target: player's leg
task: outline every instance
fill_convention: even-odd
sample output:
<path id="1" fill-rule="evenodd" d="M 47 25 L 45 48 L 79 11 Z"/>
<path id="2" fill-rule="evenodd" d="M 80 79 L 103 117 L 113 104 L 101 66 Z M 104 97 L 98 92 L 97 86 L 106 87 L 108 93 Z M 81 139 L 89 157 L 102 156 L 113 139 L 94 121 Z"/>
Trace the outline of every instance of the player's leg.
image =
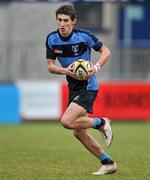
<path id="1" fill-rule="evenodd" d="M 104 152 L 101 147 L 99 143 L 88 133 L 86 129 L 76 129 L 74 130 L 73 131 L 74 136 L 86 147 L 87 151 L 88 150 L 94 155 L 97 157 L 101 156 L 99 155 L 103 153 L 104 153 Z"/>
<path id="2" fill-rule="evenodd" d="M 73 102 L 72 102 L 67 109 L 64 114 L 61 120 L 62 125 L 66 128 L 71 129 L 82 129 L 93 128 L 98 130 L 102 133 L 104 141 L 106 147 L 110 146 L 110 145 L 112 141 L 112 132 L 110 124 L 106 118 L 93 118 L 87 117 L 87 110 L 79 105 Z"/>
<path id="3" fill-rule="evenodd" d="M 101 171 L 101 169 L 93 175 L 98 175 L 110 173 L 114 172 L 115 170 L 114 166 L 115 166 L 114 162 L 110 156 L 102 150 L 102 149 L 98 142 L 88 133 L 87 134 L 86 128 L 93 127 L 94 129 L 95 123 L 94 124 L 95 119 L 93 118 L 88 118 L 87 115 L 87 111 L 82 107 L 75 103 L 71 103 L 68 107 L 61 120 L 62 125 L 66 128 L 70 129 L 74 129 L 74 134 L 75 136 L 86 148 L 88 150 L 99 159 L 103 166 L 102 165 L 103 169 Z M 99 120 L 97 119 L 96 119 L 96 122 Z M 98 123 L 97 122 L 96 125 L 97 126 Z M 102 127 L 104 126 L 102 123 Z M 105 170 L 104 168 L 105 166 Z M 109 166 L 109 170 L 108 168 Z M 100 124 L 99 125 L 100 127 Z"/>
<path id="4" fill-rule="evenodd" d="M 93 127 L 94 122 L 93 122 L 92 118 L 88 119 L 86 117 L 87 112 L 86 109 L 73 102 L 68 106 L 68 107 L 63 115 L 61 119 L 61 122 L 64 127 L 70 129 L 78 129 L 76 128 L 84 129 Z M 84 117 L 85 118 L 80 118 L 80 117 Z"/>
<path id="5" fill-rule="evenodd" d="M 102 165 L 100 169 L 96 172 L 93 173 L 93 175 L 103 175 L 113 173 L 117 170 L 115 169 L 117 169 L 116 164 L 109 155 L 105 152 L 103 150 L 100 145 L 86 130 L 87 129 L 75 129 L 73 132 L 75 137 L 84 145 L 84 147 L 99 159 L 99 160 Z"/>
<path id="6" fill-rule="evenodd" d="M 95 118 L 91 118 L 87 116 L 87 110 L 81 106 L 73 102 L 68 106 L 68 107 L 62 117 L 61 120 L 62 125 L 66 128 L 71 129 L 82 129 L 93 128 L 97 129 L 101 128 L 105 124 L 105 120 L 103 119 Z"/>

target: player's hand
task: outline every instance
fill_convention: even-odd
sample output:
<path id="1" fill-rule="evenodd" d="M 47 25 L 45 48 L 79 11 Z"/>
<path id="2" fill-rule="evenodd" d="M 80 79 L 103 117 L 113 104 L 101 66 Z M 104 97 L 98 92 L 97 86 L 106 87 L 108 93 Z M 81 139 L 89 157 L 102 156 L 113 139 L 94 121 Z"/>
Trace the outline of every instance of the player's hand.
<path id="1" fill-rule="evenodd" d="M 94 66 L 91 62 L 92 69 L 91 67 L 91 71 L 90 69 L 89 72 L 87 76 L 87 80 L 88 79 L 93 75 L 97 73 L 96 72 L 100 69 L 100 67 L 99 63 L 96 63 Z"/>
<path id="2" fill-rule="evenodd" d="M 91 62 L 91 66 L 92 66 L 91 70 L 88 71 L 87 79 L 88 79 L 96 73 L 95 69 L 93 64 Z"/>
<path id="3" fill-rule="evenodd" d="M 71 63 L 66 69 L 66 75 L 70 76 L 75 79 L 79 79 L 78 75 L 74 72 L 73 73 L 73 68 Z"/>
<path id="4" fill-rule="evenodd" d="M 101 67 L 99 63 L 95 63 L 97 64 L 93 65 L 94 70 L 95 74 Z"/>

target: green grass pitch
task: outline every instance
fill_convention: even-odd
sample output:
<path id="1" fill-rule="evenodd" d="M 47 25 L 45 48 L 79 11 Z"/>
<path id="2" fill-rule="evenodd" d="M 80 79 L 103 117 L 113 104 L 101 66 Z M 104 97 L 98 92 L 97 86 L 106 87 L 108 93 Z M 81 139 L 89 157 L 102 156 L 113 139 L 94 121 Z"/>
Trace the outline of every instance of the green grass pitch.
<path id="1" fill-rule="evenodd" d="M 96 177 L 91 175 L 92 172 L 99 169 L 99 161 L 86 150 L 84 148 L 72 135 L 72 131 L 64 129 L 59 123 L 28 123 L 17 125 L 0 125 L 0 180 L 93 180 L 97 179 L 108 180 L 150 180 L 150 122 L 113 122 L 112 127 L 114 135 L 114 141 L 110 148 L 105 148 L 101 137 L 97 130 L 91 129 L 89 130 L 92 134 L 102 145 L 105 151 L 109 153 L 116 161 L 118 165 L 118 171 L 114 174 L 101 177 Z"/>

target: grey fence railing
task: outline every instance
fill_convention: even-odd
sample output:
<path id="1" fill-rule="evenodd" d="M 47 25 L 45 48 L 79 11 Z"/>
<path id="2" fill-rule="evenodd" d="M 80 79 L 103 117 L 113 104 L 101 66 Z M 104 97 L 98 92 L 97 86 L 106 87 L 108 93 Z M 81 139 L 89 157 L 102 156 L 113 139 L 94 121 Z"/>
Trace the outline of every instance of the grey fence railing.
<path id="1" fill-rule="evenodd" d="M 47 68 L 45 57 L 45 51 L 44 42 L 35 42 L 29 41 L 27 42 L 0 42 L 0 81 L 14 81 L 22 79 L 31 80 L 35 80 L 54 79 L 60 79 L 63 77 L 61 76 L 49 75 Z M 97 75 L 98 79 L 107 80 L 139 80 L 150 81 L 150 48 L 119 48 L 112 44 L 116 43 L 112 43 L 110 47 L 112 54 L 111 60 L 108 63 L 105 68 L 99 71 Z"/>

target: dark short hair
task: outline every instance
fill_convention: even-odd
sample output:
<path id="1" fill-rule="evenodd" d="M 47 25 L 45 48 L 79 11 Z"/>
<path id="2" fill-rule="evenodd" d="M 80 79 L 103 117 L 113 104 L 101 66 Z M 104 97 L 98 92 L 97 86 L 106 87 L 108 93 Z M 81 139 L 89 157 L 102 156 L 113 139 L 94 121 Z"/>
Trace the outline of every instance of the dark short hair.
<path id="1" fill-rule="evenodd" d="M 67 15 L 71 18 L 72 22 L 76 17 L 76 12 L 73 6 L 71 5 L 65 5 L 61 6 L 56 10 L 55 15 L 56 13 L 56 19 L 58 15 L 58 14 L 62 14 Z"/>

